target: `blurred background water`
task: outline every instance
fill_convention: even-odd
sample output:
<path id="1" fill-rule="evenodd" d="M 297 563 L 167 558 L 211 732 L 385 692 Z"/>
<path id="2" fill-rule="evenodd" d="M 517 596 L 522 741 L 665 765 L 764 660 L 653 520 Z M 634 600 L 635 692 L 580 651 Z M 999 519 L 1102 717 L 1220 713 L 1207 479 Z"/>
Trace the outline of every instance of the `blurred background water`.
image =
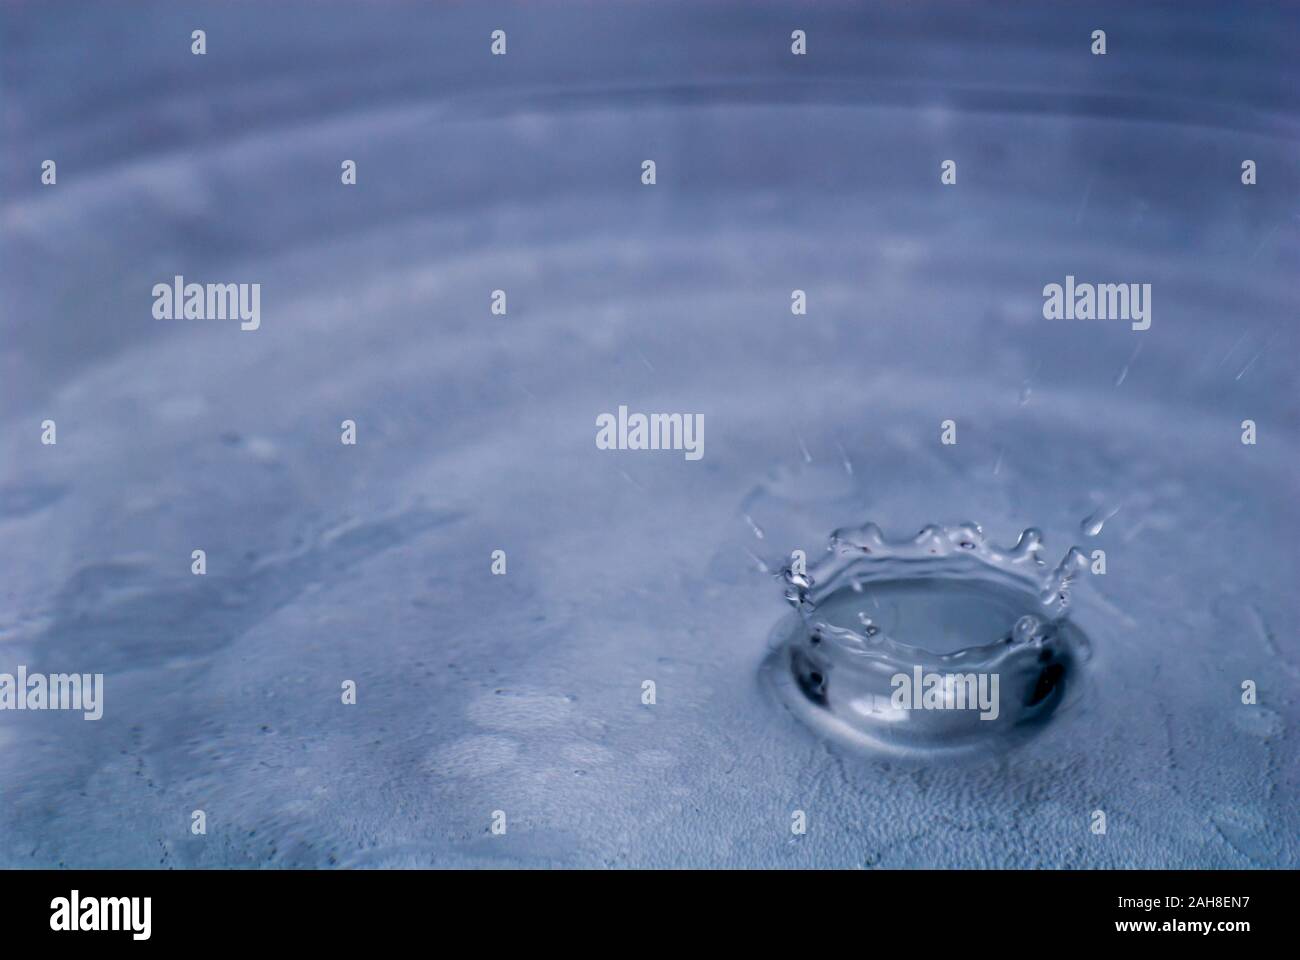
<path id="1" fill-rule="evenodd" d="M 137 2 L 0 6 L 0 331 L 0 668 L 105 673 L 105 716 L 0 713 L 0 866 L 1297 866 L 1297 455 L 1298 9 L 1289 5 L 871 4 L 298 4 Z M 790 719 L 756 681 L 770 632 L 787 609 L 771 571 L 799 547 L 814 555 L 834 527 L 874 520 L 893 535 L 969 518 L 1000 543 L 1038 525 L 1050 551 L 1106 549 L 1109 572 L 1080 586 L 1075 619 L 1094 644 L 1086 694 L 1030 744 L 980 762 L 902 766 L 846 755 Z M 619 406 L 705 415 L 705 457 L 596 450 L 593 418 Z M 153 319 L 151 287 L 179 273 L 196 282 L 261 282 L 263 325 Z M 1042 320 L 1042 287 L 1065 279 L 1153 284 L 1153 323 Z M 489 56 L 489 33 L 507 30 L 508 55 Z M 489 314 L 491 290 L 508 291 L 508 316 Z M 939 445 L 939 422 L 956 419 L 959 443 Z M 790 55 L 791 30 L 808 31 L 808 55 Z M 1108 55 L 1089 55 L 1092 30 L 1107 30 Z M 492 550 L 508 552 L 508 575 L 489 575 Z M 341 420 L 357 421 L 358 445 L 339 444 Z M 790 315 L 794 288 L 808 291 L 808 316 Z M 1241 160 L 1257 161 L 1259 185 L 1240 184 Z M 58 445 L 39 444 L 43 419 L 58 421 Z M 58 185 L 39 185 L 43 160 L 58 161 Z M 339 184 L 342 160 L 357 161 L 357 186 Z M 958 161 L 957 186 L 939 184 L 944 159 Z M 207 550 L 208 575 L 190 575 L 194 548 Z M 207 812 L 208 835 L 189 834 L 193 809 Z M 207 31 L 207 55 L 190 54 L 191 30 Z M 1240 704 L 1241 681 L 1258 683 L 1259 704 Z M 642 160 L 657 161 L 657 185 L 640 184 Z M 1259 443 L 1241 444 L 1241 420 L 1257 422 Z M 358 682 L 358 704 L 339 704 L 345 679 Z M 1088 831 L 1094 809 L 1108 814 L 1104 838 Z M 507 835 L 489 833 L 493 810 L 507 812 Z M 791 811 L 807 812 L 808 834 L 791 834 Z"/>

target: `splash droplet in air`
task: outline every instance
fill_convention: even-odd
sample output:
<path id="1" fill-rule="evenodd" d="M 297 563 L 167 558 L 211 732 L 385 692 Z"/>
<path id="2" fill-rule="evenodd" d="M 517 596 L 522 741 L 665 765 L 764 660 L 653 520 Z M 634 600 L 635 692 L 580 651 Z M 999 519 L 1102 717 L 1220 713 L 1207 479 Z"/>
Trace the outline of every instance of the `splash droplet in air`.
<path id="1" fill-rule="evenodd" d="M 826 556 L 803 572 L 782 571 L 787 598 L 795 610 L 776 627 L 762 674 L 779 698 L 800 720 L 832 740 L 863 752 L 922 757 L 983 751 L 1015 744 L 1036 730 L 1076 692 L 1080 665 L 1088 659 L 1090 645 L 1082 632 L 1067 620 L 1073 580 L 1088 565 L 1083 553 L 1073 547 L 1054 569 L 1041 557 L 1042 535 L 1028 528 L 1013 548 L 989 544 L 978 525 L 928 526 L 910 540 L 888 541 L 875 523 L 834 532 Z"/>
<path id="2" fill-rule="evenodd" d="M 1121 507 L 1108 508 L 1103 506 L 1096 510 L 1081 522 L 1080 528 L 1088 537 L 1097 537 L 1101 532 L 1105 523 L 1118 514 Z"/>

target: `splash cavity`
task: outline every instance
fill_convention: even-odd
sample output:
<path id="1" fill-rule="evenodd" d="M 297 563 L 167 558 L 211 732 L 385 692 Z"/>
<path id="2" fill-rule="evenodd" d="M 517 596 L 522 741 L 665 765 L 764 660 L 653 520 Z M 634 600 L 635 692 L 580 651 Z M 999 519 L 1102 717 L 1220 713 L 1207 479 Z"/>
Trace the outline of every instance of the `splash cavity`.
<path id="1" fill-rule="evenodd" d="M 927 526 L 911 540 L 887 541 L 877 525 L 836 530 L 824 558 L 804 569 L 798 563 L 782 570 L 787 598 L 795 610 L 775 628 L 762 674 L 773 691 L 796 716 L 823 736 L 861 752 L 920 756 L 982 752 L 1009 746 L 1031 734 L 1076 693 L 1079 666 L 1088 659 L 1088 640 L 1068 619 L 1073 581 L 1086 566 L 1085 556 L 1075 547 L 1053 568 L 1041 556 L 1042 534 L 1028 528 L 1013 547 L 1003 549 L 987 541 L 978 525 Z"/>

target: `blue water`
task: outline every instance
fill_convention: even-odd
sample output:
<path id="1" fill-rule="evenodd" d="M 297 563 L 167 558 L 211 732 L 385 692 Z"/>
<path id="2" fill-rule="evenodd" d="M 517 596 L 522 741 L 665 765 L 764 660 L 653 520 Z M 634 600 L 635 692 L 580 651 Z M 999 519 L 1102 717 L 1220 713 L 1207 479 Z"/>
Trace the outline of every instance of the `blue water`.
<path id="1" fill-rule="evenodd" d="M 0 668 L 104 673 L 105 716 L 0 712 L 0 866 L 824 866 L 1275 867 L 1300 865 L 1297 549 L 1300 120 L 1295 7 L 688 4 L 475 6 L 222 3 L 0 7 L 0 402 Z M 758 680 L 771 632 L 788 610 L 776 572 L 795 548 L 820 551 L 830 530 L 872 519 L 898 538 L 932 522 L 976 521 L 999 543 L 1035 525 L 1054 549 L 1106 550 L 1108 572 L 1079 585 L 1071 618 L 1092 644 L 1087 690 L 1028 742 L 960 763 L 894 764 L 844 750 L 780 708 Z M 705 456 L 596 449 L 594 417 L 618 407 L 705 415 Z M 150 289 L 178 274 L 202 282 L 261 282 L 262 325 L 153 319 Z M 1042 319 L 1042 287 L 1065 279 L 1153 284 L 1153 325 Z M 809 32 L 808 56 L 789 54 L 793 28 Z M 487 53 L 495 28 L 508 30 L 508 55 Z M 507 316 L 488 312 L 493 289 L 509 291 Z M 791 290 L 808 291 L 808 315 L 790 314 Z M 1087 52 L 1095 28 L 1108 31 L 1107 56 Z M 58 184 L 40 186 L 41 161 L 58 161 Z M 341 160 L 357 161 L 357 186 L 340 185 Z M 939 184 L 942 160 L 958 161 L 957 185 Z M 207 551 L 207 576 L 190 575 L 193 549 Z M 343 419 L 357 421 L 357 445 L 339 444 Z M 1258 162 L 1258 184 L 1240 184 L 1244 158 Z M 58 445 L 39 443 L 44 419 L 57 421 Z M 207 54 L 189 53 L 194 28 L 207 30 Z M 657 161 L 657 184 L 640 184 L 642 160 Z M 953 418 L 959 442 L 941 445 L 940 422 Z M 1241 444 L 1242 420 L 1257 422 L 1258 443 Z M 504 577 L 489 572 L 495 549 L 509 555 Z"/>

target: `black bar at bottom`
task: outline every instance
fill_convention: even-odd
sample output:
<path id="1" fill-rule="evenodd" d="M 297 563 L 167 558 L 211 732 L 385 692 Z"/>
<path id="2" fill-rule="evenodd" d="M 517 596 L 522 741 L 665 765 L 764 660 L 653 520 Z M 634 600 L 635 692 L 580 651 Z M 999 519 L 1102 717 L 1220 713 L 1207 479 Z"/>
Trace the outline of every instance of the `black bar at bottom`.
<path id="1" fill-rule="evenodd" d="M 1105 872 L 953 871 L 764 872 L 756 871 L 476 871 L 32 871 L 0 871 L 0 906 L 6 946 L 32 942 L 92 947 L 110 942 L 210 947 L 275 944 L 336 950 L 431 934 L 448 947 L 461 935 L 487 936 L 493 947 L 513 941 L 535 948 L 583 943 L 627 946 L 650 939 L 663 947 L 697 942 L 700 930 L 726 937 L 734 944 L 790 935 L 810 942 L 847 935 L 872 954 L 887 945 L 924 950 L 927 944 L 1034 944 L 1132 940 L 1186 946 L 1191 939 L 1227 948 L 1261 934 L 1275 938 L 1286 934 L 1295 916 L 1285 917 L 1293 871 L 1123 871 Z"/>

